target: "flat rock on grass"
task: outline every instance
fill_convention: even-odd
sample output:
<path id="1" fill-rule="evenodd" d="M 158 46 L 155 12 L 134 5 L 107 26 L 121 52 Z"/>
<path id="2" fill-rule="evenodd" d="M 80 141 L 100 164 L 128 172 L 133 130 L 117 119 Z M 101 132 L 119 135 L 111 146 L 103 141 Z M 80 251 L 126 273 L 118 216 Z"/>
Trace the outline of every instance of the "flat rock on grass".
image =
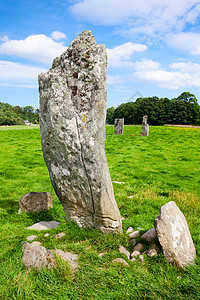
<path id="1" fill-rule="evenodd" d="M 40 211 L 44 211 L 48 210 L 53 207 L 52 202 L 53 199 L 52 198 L 51 194 L 47 192 L 31 192 L 24 195 L 20 198 L 19 205 L 19 213 L 21 213 L 23 211 L 31 212 L 35 213 Z"/>
<path id="2" fill-rule="evenodd" d="M 140 231 L 134 231 L 130 233 L 129 236 L 131 239 L 135 238 L 140 236 Z"/>
<path id="3" fill-rule="evenodd" d="M 129 265 L 124 259 L 120 258 L 117 258 L 113 260 L 112 263 L 117 264 L 118 263 L 122 264 L 126 267 L 129 267 Z"/>
<path id="4" fill-rule="evenodd" d="M 23 250 L 24 252 L 23 256 L 22 261 L 26 267 L 26 268 L 35 267 L 39 269 L 43 268 L 44 267 L 49 268 L 53 266 L 54 264 L 54 257 L 52 253 L 44 247 L 39 245 L 30 244 L 27 242 L 25 242 L 23 246 Z"/>
<path id="5" fill-rule="evenodd" d="M 39 230 L 37 231 L 52 229 L 57 228 L 60 224 L 60 222 L 54 221 L 45 222 L 47 221 L 42 221 L 37 223 L 36 223 L 33 225 L 27 228 L 27 229 L 34 230 Z"/>
<path id="6" fill-rule="evenodd" d="M 178 207 L 174 201 L 171 201 L 161 207 L 159 216 L 155 219 L 154 223 L 157 233 L 158 238 L 161 245 L 166 259 L 170 262 L 175 262 L 179 267 L 183 268 L 193 263 L 194 263 L 196 256 L 196 252 L 194 244 L 188 227 L 187 222 L 183 214 Z"/>
<path id="7" fill-rule="evenodd" d="M 68 262 L 73 272 L 75 272 L 78 268 L 78 255 L 76 254 L 74 254 L 70 252 L 65 252 L 59 249 L 57 249 L 53 251 L 55 254 L 64 260 Z"/>
<path id="8" fill-rule="evenodd" d="M 29 235 L 26 239 L 28 240 L 26 241 L 32 241 L 38 237 L 36 235 L 32 235 L 30 237 Z"/>
<path id="9" fill-rule="evenodd" d="M 119 252 L 125 254 L 126 255 L 129 260 L 130 258 L 130 253 L 125 247 L 121 246 L 119 248 Z"/>

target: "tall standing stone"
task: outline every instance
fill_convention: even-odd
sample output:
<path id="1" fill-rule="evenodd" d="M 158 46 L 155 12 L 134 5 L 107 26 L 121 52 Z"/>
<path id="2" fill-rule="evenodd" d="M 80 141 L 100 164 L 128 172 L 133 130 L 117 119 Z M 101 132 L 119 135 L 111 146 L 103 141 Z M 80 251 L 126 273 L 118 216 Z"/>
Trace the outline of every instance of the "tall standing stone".
<path id="1" fill-rule="evenodd" d="M 159 216 L 155 219 L 154 224 L 157 234 L 160 243 L 163 249 L 164 254 L 168 262 L 175 262 L 178 266 L 182 268 L 191 264 L 194 263 L 196 256 L 196 252 L 194 244 L 188 227 L 187 222 L 183 214 L 178 207 L 174 201 L 171 201 L 161 207 Z"/>
<path id="2" fill-rule="evenodd" d="M 149 124 L 147 124 L 147 121 L 148 117 L 146 114 L 144 117 L 143 115 L 142 128 L 141 136 L 149 136 Z"/>
<path id="3" fill-rule="evenodd" d="M 123 134 L 124 122 L 124 118 L 120 118 L 120 119 L 118 118 L 116 119 L 115 120 L 115 135 L 121 135 Z"/>
<path id="4" fill-rule="evenodd" d="M 105 46 L 97 44 L 90 31 L 83 31 L 71 44 L 67 50 L 61 56 L 54 59 L 51 69 L 47 72 L 39 75 L 40 109 L 40 122 L 42 146 L 44 158 L 48 168 L 53 187 L 64 208 L 67 220 L 73 219 L 80 227 L 94 227 L 103 231 L 120 231 L 122 227 L 120 214 L 115 200 L 104 148 L 105 136 L 106 100 L 106 72 L 107 58 Z"/>

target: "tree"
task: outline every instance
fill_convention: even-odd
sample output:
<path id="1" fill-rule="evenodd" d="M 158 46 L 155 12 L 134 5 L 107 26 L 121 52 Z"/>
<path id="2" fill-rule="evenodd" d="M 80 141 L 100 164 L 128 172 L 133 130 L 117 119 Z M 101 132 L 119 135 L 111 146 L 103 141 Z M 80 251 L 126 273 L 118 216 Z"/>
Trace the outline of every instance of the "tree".
<path id="1" fill-rule="evenodd" d="M 115 118 L 114 117 L 115 109 L 113 105 L 112 107 L 107 109 L 106 119 L 106 123 L 109 124 L 114 124 L 114 120 Z"/>

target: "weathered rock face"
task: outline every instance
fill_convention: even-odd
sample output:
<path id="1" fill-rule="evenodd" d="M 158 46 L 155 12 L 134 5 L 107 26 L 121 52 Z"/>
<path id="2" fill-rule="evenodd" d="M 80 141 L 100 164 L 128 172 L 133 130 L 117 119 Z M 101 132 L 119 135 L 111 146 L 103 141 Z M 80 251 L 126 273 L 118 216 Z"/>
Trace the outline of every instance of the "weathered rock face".
<path id="1" fill-rule="evenodd" d="M 149 124 L 147 124 L 148 115 L 147 117 L 146 114 L 143 118 L 142 125 L 142 129 L 141 136 L 149 136 Z"/>
<path id="2" fill-rule="evenodd" d="M 31 192 L 24 195 L 20 198 L 19 205 L 19 213 L 21 213 L 23 211 L 34 212 L 34 213 L 36 212 L 48 210 L 53 207 L 52 204 L 52 197 L 50 193 L 44 192 Z"/>
<path id="3" fill-rule="evenodd" d="M 42 148 L 45 161 L 47 165 L 52 183 L 58 197 L 63 205 L 67 220 L 72 219 L 80 226 L 94 227 L 104 231 L 116 231 L 122 229 L 120 213 L 114 198 L 114 194 L 104 149 L 105 133 L 106 101 L 106 71 L 107 57 L 104 45 L 98 45 L 95 40 L 90 31 L 84 31 L 73 41 L 67 51 L 53 61 L 52 67 L 48 72 L 39 75 L 40 107 L 40 121 Z"/>
<path id="4" fill-rule="evenodd" d="M 170 201 L 165 205 L 161 207 L 159 216 L 155 219 L 154 224 L 155 228 L 157 232 L 157 236 L 161 245 L 163 249 L 164 254 L 166 258 L 169 262 L 174 262 L 180 267 L 184 267 L 189 265 L 194 262 L 196 256 L 196 252 L 186 220 L 183 214 L 178 207 L 174 201 Z"/>
<path id="5" fill-rule="evenodd" d="M 119 119 L 118 117 L 116 120 L 115 118 L 115 135 L 121 135 L 123 134 L 124 122 L 124 118 Z"/>

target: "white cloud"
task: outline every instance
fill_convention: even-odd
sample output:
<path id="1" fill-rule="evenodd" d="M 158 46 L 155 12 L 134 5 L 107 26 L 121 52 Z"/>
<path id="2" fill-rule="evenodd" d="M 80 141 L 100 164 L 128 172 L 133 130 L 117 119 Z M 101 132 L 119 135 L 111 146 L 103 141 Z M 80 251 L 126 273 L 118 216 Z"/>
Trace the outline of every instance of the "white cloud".
<path id="1" fill-rule="evenodd" d="M 124 24 L 123 33 L 131 35 L 140 34 L 151 36 L 158 35 L 162 36 L 163 33 L 167 33 L 174 30 L 177 32 L 181 31 L 187 23 L 194 23 L 199 15 L 199 0 L 146 0 L 135 1 L 125 0 L 78 0 L 75 4 L 71 5 L 70 9 L 71 13 L 85 20 L 91 21 L 96 24 L 105 25 L 119 25 Z"/>
<path id="2" fill-rule="evenodd" d="M 40 35 L 35 35 L 29 36 L 24 40 L 8 40 L 0 44 L 0 54 L 10 55 L 14 55 L 19 57 L 28 59 L 33 61 L 42 63 L 48 65 L 50 65 L 53 59 L 59 55 L 60 55 L 68 48 L 62 43 L 58 43 L 56 42 L 52 39 L 43 34 L 38 34 Z"/>
<path id="3" fill-rule="evenodd" d="M 37 85 L 37 80 L 38 74 L 39 74 L 46 71 L 46 70 L 42 68 L 24 65 L 21 64 L 8 61 L 0 61 L 0 77 L 1 85 L 8 86 L 32 87 L 36 87 Z"/>
<path id="4" fill-rule="evenodd" d="M 51 35 L 52 39 L 57 40 L 63 39 L 67 39 L 67 36 L 63 33 L 59 31 L 54 31 L 54 33 L 53 31 Z"/>
<path id="5" fill-rule="evenodd" d="M 167 41 L 168 45 L 178 49 L 186 51 L 191 53 L 192 54 L 200 54 L 200 34 L 195 33 L 191 32 L 181 32 L 183 33 L 176 34 L 172 34 L 168 36 Z"/>
<path id="6" fill-rule="evenodd" d="M 117 75 L 113 76 L 111 75 L 107 75 L 107 84 L 110 85 L 117 85 L 123 83 L 124 81 L 121 77 Z"/>
<path id="7" fill-rule="evenodd" d="M 180 87 L 191 86 L 196 87 L 200 87 L 200 64 L 195 63 L 187 62 L 174 63 L 169 66 L 169 70 L 165 70 L 161 68 L 160 63 L 151 61 L 146 60 L 140 61 L 135 63 L 135 68 L 134 66 L 135 71 L 132 75 L 134 80 L 139 80 L 145 82 L 154 83 L 163 88 L 172 89 L 179 89 Z"/>
<path id="8" fill-rule="evenodd" d="M 8 36 L 4 35 L 5 36 L 0 37 L 0 41 L 3 41 L 4 42 L 9 40 Z"/>
<path id="9" fill-rule="evenodd" d="M 147 50 L 147 46 L 142 44 L 137 44 L 130 42 L 123 44 L 112 49 L 107 49 L 108 59 L 108 66 L 115 67 L 122 67 L 126 66 L 130 67 L 132 64 L 131 59 L 132 55 L 136 52 L 141 52 Z"/>

